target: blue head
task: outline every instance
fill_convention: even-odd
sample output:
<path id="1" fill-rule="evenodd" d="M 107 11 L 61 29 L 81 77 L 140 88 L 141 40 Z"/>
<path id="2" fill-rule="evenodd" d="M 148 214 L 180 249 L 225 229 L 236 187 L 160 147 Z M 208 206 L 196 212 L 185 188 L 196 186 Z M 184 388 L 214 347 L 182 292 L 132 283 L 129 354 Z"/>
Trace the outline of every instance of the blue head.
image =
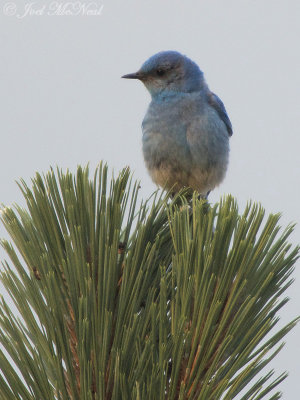
<path id="1" fill-rule="evenodd" d="M 195 62 L 194 62 L 187 57 L 175 51 L 162 51 L 149 58 L 136 73 L 125 75 L 122 78 L 134 79 L 138 79 L 142 81 L 150 93 L 152 97 L 160 96 L 161 95 L 166 96 L 182 92 L 188 93 L 201 90 L 205 85 L 203 74 Z"/>

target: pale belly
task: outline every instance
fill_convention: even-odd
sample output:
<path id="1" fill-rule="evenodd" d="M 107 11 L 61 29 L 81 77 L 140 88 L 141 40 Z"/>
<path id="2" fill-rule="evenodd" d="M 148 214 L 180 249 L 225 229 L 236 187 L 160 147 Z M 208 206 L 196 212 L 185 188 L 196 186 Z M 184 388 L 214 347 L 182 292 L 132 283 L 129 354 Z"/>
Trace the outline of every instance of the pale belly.
<path id="1" fill-rule="evenodd" d="M 147 132 L 143 136 L 143 151 L 146 166 L 153 181 L 158 185 L 175 193 L 182 188 L 189 187 L 204 195 L 221 183 L 225 175 L 227 165 L 227 161 L 222 158 L 217 162 L 210 162 L 205 152 L 197 163 L 192 159 L 190 149 L 186 142 L 178 142 L 171 137 L 159 133 Z"/>

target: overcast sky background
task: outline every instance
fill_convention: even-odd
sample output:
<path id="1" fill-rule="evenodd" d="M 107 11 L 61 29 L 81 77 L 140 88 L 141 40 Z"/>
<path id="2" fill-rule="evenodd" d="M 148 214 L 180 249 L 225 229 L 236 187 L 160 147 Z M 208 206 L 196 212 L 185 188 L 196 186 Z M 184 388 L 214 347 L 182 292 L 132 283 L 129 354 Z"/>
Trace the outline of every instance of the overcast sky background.
<path id="1" fill-rule="evenodd" d="M 234 134 L 231 140 L 230 165 L 225 182 L 210 195 L 210 202 L 216 202 L 223 194 L 230 193 L 236 197 L 242 210 L 248 199 L 260 202 L 268 212 L 282 212 L 281 225 L 300 221 L 299 150 L 300 58 L 299 54 L 300 20 L 300 0 L 205 0 L 200 1 L 152 0 L 103 0 L 94 2 L 102 12 L 99 16 L 73 15 L 50 15 L 49 0 L 38 0 L 30 7 L 42 15 L 25 15 L 24 1 L 16 1 L 7 6 L 5 0 L 1 0 L 0 17 L 0 46 L 1 52 L 0 75 L 0 115 L 1 135 L 0 202 L 9 205 L 14 202 L 23 205 L 23 200 L 15 181 L 22 177 L 28 182 L 36 171 L 46 172 L 52 164 L 75 171 L 76 165 L 90 163 L 92 170 L 102 158 L 117 170 L 126 165 L 130 166 L 142 183 L 142 194 L 145 198 L 156 189 L 146 173 L 141 150 L 141 123 L 150 98 L 141 82 L 120 79 L 121 75 L 135 71 L 151 55 L 162 50 L 178 50 L 196 61 L 204 72 L 209 85 L 223 100 L 233 124 Z M 300 350 L 299 327 L 286 337 L 287 345 L 271 364 L 278 374 L 285 370 L 290 372 L 289 378 L 280 386 L 285 400 L 294 400 L 299 392 Z M 299 314 L 300 292 L 299 272 L 293 275 L 299 278 L 288 292 L 291 300 L 281 313 L 283 325 Z M 294 245 L 300 241 L 298 226 L 292 238 Z M 0 227 L 0 235 L 5 236 L 4 228 Z M 83 0 L 82 4 L 89 4 L 89 0 Z"/>

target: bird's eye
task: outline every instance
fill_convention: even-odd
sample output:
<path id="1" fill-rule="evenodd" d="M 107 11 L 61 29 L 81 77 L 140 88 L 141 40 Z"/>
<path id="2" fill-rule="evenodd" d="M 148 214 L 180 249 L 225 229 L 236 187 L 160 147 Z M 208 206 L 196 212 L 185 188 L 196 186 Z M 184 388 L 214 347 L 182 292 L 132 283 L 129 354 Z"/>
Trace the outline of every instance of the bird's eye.
<path id="1" fill-rule="evenodd" d="M 165 73 L 166 72 L 162 69 L 157 69 L 156 72 L 157 76 L 163 76 Z"/>

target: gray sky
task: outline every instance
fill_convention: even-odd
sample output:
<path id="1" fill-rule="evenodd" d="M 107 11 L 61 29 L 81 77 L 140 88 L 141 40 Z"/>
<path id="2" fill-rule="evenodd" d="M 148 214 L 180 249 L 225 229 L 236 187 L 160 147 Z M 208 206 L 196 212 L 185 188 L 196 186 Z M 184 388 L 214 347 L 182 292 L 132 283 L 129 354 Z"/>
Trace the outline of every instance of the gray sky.
<path id="1" fill-rule="evenodd" d="M 200 1 L 154 0 L 100 0 L 93 3 L 103 10 L 98 16 L 76 15 L 51 15 L 54 11 L 49 8 L 49 0 L 38 0 L 30 7 L 33 13 L 42 15 L 25 15 L 24 1 L 12 1 L 8 7 L 5 0 L 1 0 L 0 15 L 0 46 L 1 50 L 0 79 L 1 162 L 0 175 L 0 202 L 8 205 L 14 202 L 24 203 L 15 181 L 21 177 L 28 181 L 35 171 L 47 171 L 51 164 L 75 170 L 76 165 L 90 163 L 92 169 L 102 158 L 117 170 L 127 164 L 135 171 L 135 177 L 142 180 L 142 194 L 146 197 L 155 190 L 144 166 L 141 148 L 141 123 L 150 97 L 140 82 L 123 80 L 119 76 L 136 71 L 148 57 L 161 50 L 178 50 L 196 61 L 204 72 L 209 85 L 223 100 L 233 124 L 234 134 L 231 140 L 230 166 L 224 183 L 210 195 L 210 200 L 215 203 L 223 194 L 232 193 L 238 200 L 242 210 L 248 199 L 260 202 L 268 212 L 282 212 L 282 225 L 300 221 L 300 191 L 299 184 L 300 166 L 298 156 L 300 144 L 299 134 L 300 74 L 299 38 L 300 0 L 204 0 Z M 278 374 L 287 369 L 291 375 L 281 386 L 284 400 L 294 400 L 299 390 L 300 352 L 298 327 L 286 337 L 287 345 L 272 364 Z M 299 272 L 298 279 L 288 293 L 291 300 L 282 313 L 282 325 L 299 314 L 300 286 Z M 294 245 L 299 242 L 299 226 L 292 237 Z M 89 0 L 83 0 L 81 4 L 90 5 Z M 63 5 L 69 2 L 65 0 L 56 2 Z M 5 235 L 1 226 L 0 235 Z"/>

